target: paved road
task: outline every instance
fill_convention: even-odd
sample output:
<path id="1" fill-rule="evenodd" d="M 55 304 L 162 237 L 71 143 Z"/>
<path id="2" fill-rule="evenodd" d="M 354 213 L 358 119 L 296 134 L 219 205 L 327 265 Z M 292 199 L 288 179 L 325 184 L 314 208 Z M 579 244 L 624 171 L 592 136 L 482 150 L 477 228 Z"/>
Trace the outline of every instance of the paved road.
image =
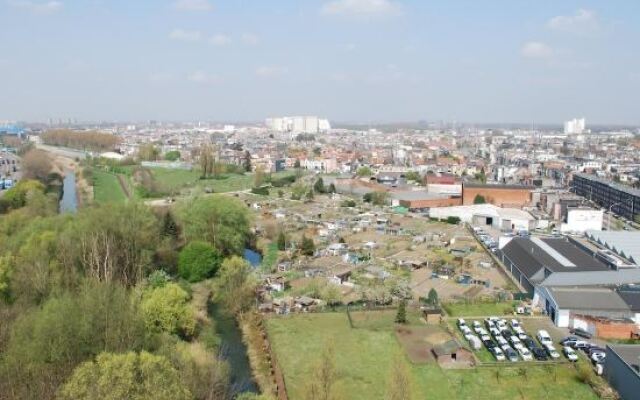
<path id="1" fill-rule="evenodd" d="M 39 149 L 43 150 L 69 158 L 74 159 L 84 159 L 87 157 L 88 153 L 81 150 L 72 149 L 63 147 L 51 146 L 42 144 L 38 144 L 35 146 Z"/>

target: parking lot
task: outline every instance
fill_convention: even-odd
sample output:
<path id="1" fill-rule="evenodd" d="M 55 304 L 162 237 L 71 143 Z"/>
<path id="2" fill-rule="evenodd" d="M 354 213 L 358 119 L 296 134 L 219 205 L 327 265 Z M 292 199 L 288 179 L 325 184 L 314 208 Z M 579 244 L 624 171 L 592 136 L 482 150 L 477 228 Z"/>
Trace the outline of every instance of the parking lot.
<path id="1" fill-rule="evenodd" d="M 521 362 L 574 362 L 591 356 L 578 350 L 584 348 L 585 343 L 577 343 L 579 347 L 575 348 L 576 341 L 566 342 L 571 346 L 565 346 L 559 342 L 564 338 L 561 331 L 555 328 L 549 319 L 543 318 L 488 317 L 483 319 L 460 319 L 451 320 L 455 326 L 454 331 L 461 340 L 465 341 L 481 363 L 504 362 L 512 363 Z"/>
<path id="2" fill-rule="evenodd" d="M 6 151 L 0 151 L 0 196 L 2 196 L 6 190 L 13 186 L 21 178 L 20 159 L 17 155 Z"/>

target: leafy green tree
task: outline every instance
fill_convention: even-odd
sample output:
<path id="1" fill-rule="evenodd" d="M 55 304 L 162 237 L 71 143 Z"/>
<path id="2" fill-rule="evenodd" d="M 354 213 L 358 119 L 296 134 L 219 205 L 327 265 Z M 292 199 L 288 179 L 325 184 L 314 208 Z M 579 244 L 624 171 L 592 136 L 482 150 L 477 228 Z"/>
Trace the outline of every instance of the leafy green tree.
<path id="1" fill-rule="evenodd" d="M 409 181 L 421 182 L 422 181 L 422 177 L 421 176 L 418 172 L 414 171 L 408 171 L 405 175 L 406 180 Z"/>
<path id="2" fill-rule="evenodd" d="M 249 151 L 247 149 L 244 154 L 243 166 L 245 171 L 247 172 L 251 172 L 252 170 L 252 166 L 251 155 Z"/>
<path id="3" fill-rule="evenodd" d="M 163 270 L 156 270 L 151 273 L 147 279 L 148 283 L 151 288 L 155 288 L 164 287 L 171 279 L 169 275 Z"/>
<path id="4" fill-rule="evenodd" d="M 473 203 L 476 204 L 485 204 L 486 202 L 486 201 L 485 197 L 479 194 L 477 194 L 474 198 Z"/>
<path id="5" fill-rule="evenodd" d="M 167 237 L 174 239 L 178 239 L 180 232 L 179 227 L 171 211 L 167 211 L 163 216 L 161 232 L 162 236 Z"/>
<path id="6" fill-rule="evenodd" d="M 303 235 L 301 241 L 300 249 L 302 254 L 306 256 L 312 256 L 315 252 L 315 245 L 313 239 L 311 238 L 306 237 L 306 235 Z"/>
<path id="7" fill-rule="evenodd" d="M 168 282 L 165 286 L 148 290 L 144 293 L 141 306 L 146 328 L 153 332 L 165 332 L 173 334 L 177 334 L 189 337 L 195 332 L 196 322 L 194 314 L 188 304 L 189 294 L 177 284 Z"/>
<path id="8" fill-rule="evenodd" d="M 335 183 L 331 183 L 328 188 L 327 191 L 327 192 L 332 194 L 335 193 L 336 193 L 336 188 L 334 184 Z"/>
<path id="9" fill-rule="evenodd" d="M 190 282 L 197 282 L 214 276 L 222 262 L 222 256 L 213 246 L 205 242 L 195 241 L 190 243 L 181 250 L 178 260 L 178 272 L 182 278 Z"/>
<path id="10" fill-rule="evenodd" d="M 175 162 L 173 161 L 177 161 L 180 159 L 181 155 L 180 151 L 176 150 L 175 150 L 165 153 L 164 159 L 165 157 L 165 160 Z"/>
<path id="11" fill-rule="evenodd" d="M 278 250 L 282 251 L 286 250 L 286 234 L 283 232 L 285 231 L 280 230 L 280 231 L 278 234 L 277 240 L 277 244 Z"/>
<path id="12" fill-rule="evenodd" d="M 156 161 L 160 155 L 160 150 L 156 146 L 151 143 L 147 144 L 144 144 L 139 147 L 138 152 L 138 158 L 144 161 Z"/>
<path id="13" fill-rule="evenodd" d="M 325 193 L 326 189 L 322 178 L 320 176 L 315 182 L 313 188 L 315 192 L 320 193 Z"/>
<path id="14" fill-rule="evenodd" d="M 249 310 L 254 302 L 255 290 L 256 284 L 251 275 L 251 267 L 247 261 L 237 256 L 233 256 L 224 260 L 222 264 L 218 278 L 215 283 L 217 295 L 228 312 L 237 315 Z"/>
<path id="15" fill-rule="evenodd" d="M 123 354 L 102 353 L 93 361 L 86 362 L 77 367 L 71 377 L 59 392 L 59 399 L 64 400 L 92 400 L 96 399 L 113 400 L 127 399 L 134 400 L 191 400 L 192 396 L 188 389 L 182 383 L 179 375 L 166 358 L 148 353 L 144 351 L 140 353 L 130 352 Z"/>
<path id="16" fill-rule="evenodd" d="M 433 306 L 437 306 L 439 303 L 439 299 L 437 291 L 436 292 L 435 288 L 431 288 L 429 292 L 428 293 L 427 300 L 428 304 L 432 305 Z"/>
<path id="17" fill-rule="evenodd" d="M 8 190 L 6 192 L 3 197 L 5 202 L 7 202 L 12 209 L 17 209 L 23 207 L 27 204 L 27 197 L 30 192 L 39 192 L 44 193 L 45 189 L 43 184 L 36 180 L 20 180 L 15 186 Z"/>
<path id="18" fill-rule="evenodd" d="M 306 196 L 305 196 L 307 200 L 312 200 L 314 197 L 314 191 L 313 189 L 309 189 L 309 191 L 307 191 Z"/>
<path id="19" fill-rule="evenodd" d="M 221 253 L 225 255 L 234 254 L 241 254 L 248 238 L 251 221 L 247 207 L 240 200 L 227 196 L 216 195 L 208 197 L 197 198 L 186 205 L 181 212 L 182 226 L 184 226 L 184 235 L 188 241 L 195 240 L 202 240 L 210 243 Z"/>
<path id="20" fill-rule="evenodd" d="M 406 306 L 406 300 L 401 300 L 399 304 L 395 320 L 396 323 L 405 324 L 409 321 L 407 321 Z"/>
<path id="21" fill-rule="evenodd" d="M 375 191 L 377 192 L 372 192 L 366 193 L 363 197 L 363 201 L 372 203 L 373 204 L 378 206 L 382 206 L 385 205 L 389 197 L 389 193 L 382 191 Z"/>
<path id="22" fill-rule="evenodd" d="M 357 176 L 362 177 L 370 176 L 373 174 L 371 169 L 367 166 L 362 166 L 358 168 L 356 172 Z"/>

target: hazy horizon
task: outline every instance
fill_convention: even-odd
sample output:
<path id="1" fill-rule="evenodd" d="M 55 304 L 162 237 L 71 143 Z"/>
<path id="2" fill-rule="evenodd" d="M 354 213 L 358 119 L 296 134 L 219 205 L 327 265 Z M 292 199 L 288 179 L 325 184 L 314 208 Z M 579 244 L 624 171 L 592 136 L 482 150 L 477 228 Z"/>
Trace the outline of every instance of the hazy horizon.
<path id="1" fill-rule="evenodd" d="M 461 124 L 547 125 L 560 126 L 564 120 L 585 116 L 588 125 L 640 126 L 636 94 L 640 88 L 640 55 L 634 49 L 640 41 L 640 28 L 634 20 L 640 13 L 640 1 L 618 1 L 615 8 L 605 1 L 543 1 L 534 3 L 489 1 L 341 0 L 277 1 L 166 0 L 160 1 L 0 0 L 0 74 L 6 95 L 0 101 L 0 119 L 46 122 L 50 118 L 102 121 L 262 121 L 266 116 L 315 114 L 339 124 L 398 124 L 422 121 L 457 121 Z"/>

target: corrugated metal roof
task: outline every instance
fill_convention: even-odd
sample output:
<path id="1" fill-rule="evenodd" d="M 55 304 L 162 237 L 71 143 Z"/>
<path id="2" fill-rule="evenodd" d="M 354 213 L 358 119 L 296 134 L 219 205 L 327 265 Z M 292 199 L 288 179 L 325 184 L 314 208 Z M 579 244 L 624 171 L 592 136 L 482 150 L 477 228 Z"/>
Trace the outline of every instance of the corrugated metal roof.
<path id="1" fill-rule="evenodd" d="M 640 269 L 625 269 L 623 270 L 591 271 L 569 272 L 557 272 L 552 274 L 541 283 L 542 286 L 577 286 L 600 285 L 616 285 L 635 284 L 640 283 Z"/>
<path id="2" fill-rule="evenodd" d="M 552 296 L 559 309 L 580 310 L 605 311 L 620 312 L 630 311 L 630 307 L 626 303 L 616 292 L 611 289 L 605 288 L 580 288 L 558 287 L 551 287 L 547 290 Z"/>
<path id="3" fill-rule="evenodd" d="M 587 237 L 601 245 L 613 251 L 619 255 L 630 260 L 636 264 L 640 264 L 640 231 L 600 231 L 590 230 L 586 232 Z"/>

